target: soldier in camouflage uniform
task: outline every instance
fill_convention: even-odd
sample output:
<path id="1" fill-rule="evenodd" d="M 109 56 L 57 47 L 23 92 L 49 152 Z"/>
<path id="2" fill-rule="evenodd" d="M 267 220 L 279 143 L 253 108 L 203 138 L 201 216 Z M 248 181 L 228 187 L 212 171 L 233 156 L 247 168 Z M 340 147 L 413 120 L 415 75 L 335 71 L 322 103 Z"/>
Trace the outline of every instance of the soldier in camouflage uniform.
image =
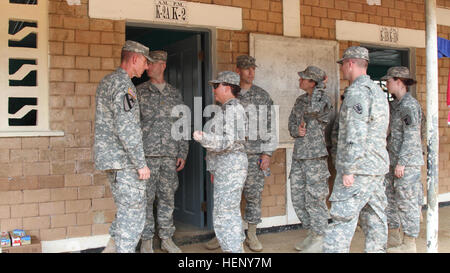
<path id="1" fill-rule="evenodd" d="M 325 129 L 329 121 L 329 114 L 332 108 L 330 100 L 325 90 L 324 82 L 327 78 L 325 72 L 316 66 L 309 66 L 303 71 L 297 73 L 300 77 L 300 88 L 307 92 L 298 97 L 290 114 L 288 126 L 290 134 L 295 140 L 290 176 L 292 202 L 296 213 L 304 228 L 308 230 L 308 235 L 304 241 L 298 243 L 294 248 L 305 253 L 322 252 L 323 236 L 328 224 L 328 209 L 326 201 L 329 192 L 327 180 L 330 175 L 327 162 L 328 153 L 325 140 Z"/>
<path id="2" fill-rule="evenodd" d="M 139 114 L 139 106 L 136 94 L 136 90 L 131 80 L 135 76 L 139 78 L 147 67 L 147 60 L 152 60 L 149 56 L 149 49 L 141 44 L 133 41 L 126 41 L 122 51 L 121 65 L 117 70 L 106 76 L 100 81 L 96 93 L 96 106 L 94 152 L 95 169 L 106 171 L 111 185 L 111 189 L 117 209 L 116 217 L 110 228 L 111 239 L 103 252 L 134 253 L 140 236 L 144 227 L 146 198 L 145 193 L 145 181 L 151 176 L 145 160 Z"/>
<path id="3" fill-rule="evenodd" d="M 244 108 L 236 97 L 240 91 L 238 74 L 230 71 L 225 71 L 218 74 L 217 79 L 209 82 L 213 85 L 215 100 L 221 104 L 222 115 L 216 114 L 215 119 L 218 119 L 218 127 L 223 126 L 220 130 L 214 127 L 214 132 L 206 132 L 194 131 L 194 139 L 207 149 L 207 168 L 213 175 L 214 194 L 213 217 L 214 230 L 220 246 L 224 252 L 241 253 L 244 251 L 243 246 L 243 242 L 245 238 L 240 208 L 240 203 L 245 180 L 247 175 L 248 162 L 244 147 L 247 120 Z"/>
<path id="4" fill-rule="evenodd" d="M 140 104 L 141 120 L 145 156 L 152 175 L 147 184 L 147 214 L 145 227 L 142 236 L 141 253 L 153 253 L 152 243 L 155 227 L 153 208 L 156 194 L 157 206 L 157 212 L 158 234 L 162 241 L 161 248 L 170 253 L 180 253 L 181 251 L 175 244 L 172 239 L 175 229 L 173 222 L 174 200 L 179 181 L 177 171 L 181 171 L 184 167 L 189 147 L 187 140 L 175 140 L 171 135 L 171 128 L 178 118 L 171 116 L 172 109 L 176 106 L 184 104 L 181 92 L 164 80 L 164 72 L 166 67 L 167 55 L 166 51 L 151 51 L 150 56 L 154 61 L 148 64 L 147 74 L 150 80 L 137 86 L 137 96 Z"/>
<path id="5" fill-rule="evenodd" d="M 352 238 L 359 218 L 361 226 L 366 238 L 365 252 L 385 252 L 387 239 L 387 221 L 385 211 L 387 203 L 384 184 L 384 176 L 389 170 L 388 154 L 386 148 L 386 137 L 389 121 L 389 108 L 386 96 L 379 86 L 366 74 L 369 58 L 368 49 L 361 47 L 350 47 L 344 52 L 344 56 L 339 61 L 343 78 L 350 81 L 351 85 L 346 90 L 344 100 L 340 109 L 336 164 L 337 173 L 332 193 L 329 199 L 331 206 L 330 212 L 333 222 L 326 231 L 323 248 L 324 252 L 349 252 Z"/>
<path id="6" fill-rule="evenodd" d="M 387 147 L 390 159 L 390 170 L 386 177 L 386 193 L 388 200 L 388 205 L 386 209 L 389 231 L 387 252 L 394 253 L 406 252 L 415 253 L 416 249 L 415 239 L 418 237 L 420 229 L 420 212 L 417 208 L 422 193 L 421 176 L 421 167 L 424 163 L 422 151 L 421 132 L 422 109 L 419 103 L 408 91 L 408 87 L 416 83 L 410 76 L 408 67 L 392 67 L 381 80 L 386 80 L 389 93 L 393 94 L 396 99 L 390 103 L 390 131 L 387 141 Z M 400 233 L 399 231 L 400 225 L 404 233 L 402 244 Z"/>
<path id="7" fill-rule="evenodd" d="M 256 115 L 248 114 L 249 125 L 249 135 L 248 140 L 245 145 L 249 165 L 247 178 L 244 188 L 244 196 L 246 203 L 244 219 L 248 224 L 247 236 L 246 243 L 251 250 L 259 252 L 263 250 L 263 246 L 259 241 L 256 235 L 257 224 L 261 223 L 261 209 L 262 195 L 265 178 L 263 170 L 267 170 L 270 166 L 270 159 L 275 148 L 276 150 L 275 132 L 270 128 L 276 128 L 276 124 L 272 124 L 275 120 L 272 116 L 271 108 L 274 103 L 267 91 L 253 84 L 255 73 L 256 64 L 255 58 L 247 55 L 242 55 L 237 57 L 236 62 L 236 70 L 240 77 L 240 82 L 241 92 L 238 98 L 248 113 L 254 108 L 258 114 Z M 252 125 L 258 124 L 263 112 L 263 107 L 266 107 L 267 111 L 266 121 L 268 139 L 266 136 L 261 137 L 262 132 L 260 128 L 256 132 L 252 130 Z M 219 247 L 217 240 L 214 238 L 205 245 L 209 249 L 214 249 Z"/>

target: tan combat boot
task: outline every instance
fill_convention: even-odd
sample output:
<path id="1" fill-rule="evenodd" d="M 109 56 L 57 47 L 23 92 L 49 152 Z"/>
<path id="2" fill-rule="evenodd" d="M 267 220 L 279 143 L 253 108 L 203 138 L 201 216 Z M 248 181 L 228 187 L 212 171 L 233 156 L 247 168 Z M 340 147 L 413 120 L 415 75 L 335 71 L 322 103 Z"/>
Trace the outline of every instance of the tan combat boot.
<path id="1" fill-rule="evenodd" d="M 176 246 L 175 244 L 172 240 L 172 238 L 167 238 L 169 239 L 163 239 L 161 245 L 161 249 L 167 251 L 169 253 L 182 253 L 181 249 Z"/>
<path id="2" fill-rule="evenodd" d="M 315 232 L 311 231 L 311 243 L 305 248 L 299 253 L 322 253 L 323 251 L 323 244 L 324 236 L 322 235 L 316 234 Z"/>
<path id="3" fill-rule="evenodd" d="M 415 238 L 404 234 L 403 239 L 403 243 L 400 245 L 396 247 L 390 248 L 387 249 L 387 253 L 415 253 L 417 252 Z"/>
<path id="4" fill-rule="evenodd" d="M 103 253 L 116 253 L 116 248 L 115 243 L 113 238 L 111 237 L 108 242 L 106 246 L 102 252 Z"/>
<path id="5" fill-rule="evenodd" d="M 262 245 L 259 241 L 256 235 L 256 224 L 248 224 L 247 236 L 246 243 L 251 250 L 257 252 L 261 252 L 263 249 Z"/>
<path id="6" fill-rule="evenodd" d="M 154 253 L 152 243 L 153 245 L 153 240 L 151 239 L 149 240 L 142 240 L 140 248 L 140 253 Z"/>
<path id="7" fill-rule="evenodd" d="M 205 244 L 205 247 L 209 250 L 214 250 L 220 248 L 220 245 L 218 241 L 217 237 L 213 237 L 212 239 Z"/>
<path id="8" fill-rule="evenodd" d="M 387 247 L 389 248 L 396 247 L 402 244 L 402 240 L 399 228 L 395 228 L 397 229 L 389 229 L 388 232 L 388 236 Z"/>
<path id="9" fill-rule="evenodd" d="M 299 251 L 300 251 L 306 248 L 311 244 L 312 238 L 312 231 L 310 230 L 308 230 L 307 236 L 304 240 L 300 241 L 295 245 L 295 249 Z"/>

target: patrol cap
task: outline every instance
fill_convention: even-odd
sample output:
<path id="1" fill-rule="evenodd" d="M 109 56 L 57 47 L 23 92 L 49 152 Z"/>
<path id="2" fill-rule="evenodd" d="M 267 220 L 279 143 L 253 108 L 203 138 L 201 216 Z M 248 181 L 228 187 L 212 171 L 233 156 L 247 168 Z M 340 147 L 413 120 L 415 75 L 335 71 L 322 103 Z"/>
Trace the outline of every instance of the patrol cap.
<path id="1" fill-rule="evenodd" d="M 149 55 L 149 48 L 135 41 L 129 40 L 127 40 L 124 45 L 122 49 L 124 51 L 134 52 L 142 54 L 145 57 L 150 61 L 154 61 L 153 60 Z"/>
<path id="2" fill-rule="evenodd" d="M 390 78 L 397 77 L 395 78 L 413 79 L 410 75 L 410 72 L 408 68 L 406 67 L 400 66 L 396 66 L 398 67 L 392 67 L 388 69 L 387 74 L 380 79 L 383 80 L 387 80 Z"/>
<path id="3" fill-rule="evenodd" d="M 255 58 L 251 56 L 247 55 L 241 55 L 236 58 L 236 66 L 239 68 L 248 69 L 246 68 L 253 67 L 257 67 Z"/>
<path id="4" fill-rule="evenodd" d="M 167 61 L 167 57 L 168 55 L 166 51 L 158 50 L 154 51 L 150 51 L 149 56 L 155 61 L 162 61 L 166 62 Z"/>
<path id="5" fill-rule="evenodd" d="M 346 49 L 343 55 L 343 56 L 344 57 L 337 61 L 337 63 L 342 64 L 345 59 L 363 59 L 369 61 L 369 53 L 368 49 L 363 47 L 358 46 L 354 46 Z"/>
<path id="6" fill-rule="evenodd" d="M 239 86 L 240 84 L 240 77 L 237 73 L 230 71 L 221 71 L 223 72 L 219 72 L 217 78 L 214 80 L 209 81 L 209 84 L 212 85 L 215 83 L 226 83 Z"/>
<path id="7" fill-rule="evenodd" d="M 326 75 L 326 73 L 322 70 L 319 68 L 315 66 L 308 66 L 304 71 L 298 72 L 298 74 L 301 78 L 306 79 L 310 79 L 316 82 L 317 83 L 321 82 L 325 79 Z"/>

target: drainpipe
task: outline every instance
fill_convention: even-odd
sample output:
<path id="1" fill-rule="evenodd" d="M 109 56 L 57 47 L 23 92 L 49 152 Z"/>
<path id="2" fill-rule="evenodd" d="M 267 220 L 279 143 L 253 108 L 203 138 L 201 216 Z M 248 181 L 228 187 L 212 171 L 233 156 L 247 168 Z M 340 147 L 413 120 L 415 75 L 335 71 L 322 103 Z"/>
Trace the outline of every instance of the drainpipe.
<path id="1" fill-rule="evenodd" d="M 427 190 L 427 226 L 426 230 L 427 240 L 427 253 L 437 253 L 438 251 L 438 172 L 439 135 L 438 126 L 438 111 L 439 107 L 438 94 L 438 68 L 437 31 L 436 8 L 436 0 L 425 0 L 426 20 L 426 79 L 427 97 L 426 101 L 427 105 Z"/>

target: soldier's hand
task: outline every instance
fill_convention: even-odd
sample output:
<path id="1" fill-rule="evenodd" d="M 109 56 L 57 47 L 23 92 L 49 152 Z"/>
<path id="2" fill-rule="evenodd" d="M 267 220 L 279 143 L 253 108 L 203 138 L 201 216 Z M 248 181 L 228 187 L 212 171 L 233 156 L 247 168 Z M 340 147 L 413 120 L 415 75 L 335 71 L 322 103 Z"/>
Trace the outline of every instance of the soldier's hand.
<path id="1" fill-rule="evenodd" d="M 397 165 L 395 169 L 395 172 L 394 173 L 397 178 L 402 178 L 404 176 L 404 172 L 405 166 Z"/>
<path id="2" fill-rule="evenodd" d="M 298 128 L 299 137 L 300 136 L 302 137 L 306 135 L 306 126 L 305 122 L 302 121 L 302 122 Z"/>
<path id="3" fill-rule="evenodd" d="M 184 167 L 186 162 L 184 159 L 180 158 L 178 158 L 177 161 L 176 165 L 177 169 L 176 170 L 177 172 L 181 171 Z"/>
<path id="4" fill-rule="evenodd" d="M 150 169 L 146 166 L 144 168 L 138 169 L 139 179 L 141 180 L 145 180 L 150 178 L 150 173 L 151 173 Z"/>
<path id="5" fill-rule="evenodd" d="M 269 168 L 270 164 L 270 157 L 268 155 L 262 154 L 264 155 L 261 155 L 260 159 L 260 163 L 259 165 L 261 170 L 267 170 L 265 169 Z"/>
<path id="6" fill-rule="evenodd" d="M 194 140 L 199 141 L 201 141 L 203 137 L 203 132 L 201 131 L 195 131 L 193 134 L 193 136 Z"/>
<path id="7" fill-rule="evenodd" d="M 351 187 L 353 185 L 354 181 L 354 175 L 352 174 L 348 175 L 343 175 L 343 183 L 345 187 Z"/>

